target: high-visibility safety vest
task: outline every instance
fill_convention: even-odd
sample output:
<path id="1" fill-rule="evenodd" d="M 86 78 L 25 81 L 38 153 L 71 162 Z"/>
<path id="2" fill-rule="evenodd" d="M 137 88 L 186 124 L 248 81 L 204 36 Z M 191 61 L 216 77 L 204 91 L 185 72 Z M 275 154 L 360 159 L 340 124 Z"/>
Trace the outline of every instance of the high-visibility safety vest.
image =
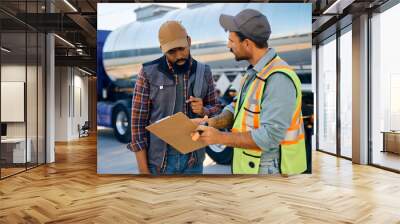
<path id="1" fill-rule="evenodd" d="M 281 173 L 286 175 L 299 174 L 305 171 L 307 167 L 306 160 L 306 152 L 303 123 L 301 117 L 302 94 L 301 89 L 301 82 L 296 73 L 282 60 L 277 56 L 267 64 L 248 87 L 248 91 L 245 93 L 243 102 L 240 104 L 241 91 L 238 95 L 238 99 L 235 107 L 234 122 L 232 132 L 246 132 L 260 127 L 261 101 L 268 77 L 277 72 L 287 75 L 293 82 L 296 88 L 296 106 L 292 118 L 290 126 L 287 130 L 284 138 L 280 144 L 280 169 Z M 259 149 L 252 149 L 234 148 L 234 152 L 232 166 L 232 170 L 233 174 L 258 174 L 262 151 Z"/>

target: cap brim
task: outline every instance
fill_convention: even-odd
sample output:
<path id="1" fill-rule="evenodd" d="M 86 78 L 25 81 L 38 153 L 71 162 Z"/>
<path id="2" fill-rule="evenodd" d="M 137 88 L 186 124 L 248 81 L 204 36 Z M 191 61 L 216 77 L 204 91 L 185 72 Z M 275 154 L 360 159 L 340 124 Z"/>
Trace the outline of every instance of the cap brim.
<path id="1" fill-rule="evenodd" d="M 219 20 L 220 24 L 224 29 L 228 31 L 235 32 L 239 31 L 239 29 L 234 20 L 234 17 L 229 15 L 221 14 Z"/>
<path id="2" fill-rule="evenodd" d="M 187 38 L 182 38 L 184 39 L 179 39 L 165 44 L 161 46 L 161 49 L 164 54 L 170 50 L 175 48 L 184 47 L 188 47 L 188 42 Z"/>

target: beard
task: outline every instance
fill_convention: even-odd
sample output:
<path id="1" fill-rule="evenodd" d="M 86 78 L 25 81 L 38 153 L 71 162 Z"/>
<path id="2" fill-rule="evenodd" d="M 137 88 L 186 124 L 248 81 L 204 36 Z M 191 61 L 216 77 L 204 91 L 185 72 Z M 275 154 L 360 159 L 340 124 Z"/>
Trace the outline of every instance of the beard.
<path id="1" fill-rule="evenodd" d="M 234 53 L 232 49 L 230 49 L 230 52 L 234 54 L 235 58 L 236 61 L 247 60 L 250 58 L 248 56 L 244 56 L 242 54 L 242 56 L 235 53 L 235 51 Z"/>
<path id="2" fill-rule="evenodd" d="M 186 73 L 188 70 L 190 66 L 190 62 L 189 58 L 184 59 L 180 59 L 173 63 L 172 65 L 174 72 L 179 74 Z M 179 65 L 178 62 L 184 62 L 183 64 Z"/>

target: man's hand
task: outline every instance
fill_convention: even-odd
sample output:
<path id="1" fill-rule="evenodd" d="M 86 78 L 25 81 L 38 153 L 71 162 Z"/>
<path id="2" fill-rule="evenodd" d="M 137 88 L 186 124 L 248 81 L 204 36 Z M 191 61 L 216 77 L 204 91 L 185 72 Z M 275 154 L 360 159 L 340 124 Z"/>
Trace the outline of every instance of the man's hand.
<path id="1" fill-rule="evenodd" d="M 151 173 L 148 167 L 147 160 L 147 154 L 146 150 L 140 150 L 142 151 L 135 152 L 137 162 L 139 171 L 139 175 L 140 174 L 148 175 L 151 174 Z"/>
<path id="2" fill-rule="evenodd" d="M 201 118 L 195 118 L 190 120 L 197 126 L 202 125 L 200 124 L 208 123 L 209 120 L 207 114 L 205 117 Z M 193 141 L 197 141 L 199 139 L 200 135 L 200 133 L 196 131 L 195 132 L 191 134 L 192 138 Z"/>
<path id="3" fill-rule="evenodd" d="M 220 144 L 222 143 L 222 139 L 224 135 L 224 134 L 218 130 L 212 127 L 200 125 L 196 130 L 196 132 L 192 134 L 192 140 L 195 141 L 201 141 L 207 144 L 207 145 L 216 144 Z M 197 136 L 199 135 L 199 138 L 196 137 L 197 134 Z M 201 132 L 200 136 L 198 133 Z"/>
<path id="4" fill-rule="evenodd" d="M 151 175 L 151 173 L 149 169 L 148 168 L 142 169 L 139 168 L 139 174 L 142 175 Z"/>
<path id="5" fill-rule="evenodd" d="M 192 133 L 192 141 L 201 141 L 209 145 L 216 144 L 220 144 L 237 148 L 243 148 L 257 150 L 261 150 L 257 144 L 253 141 L 250 131 L 244 132 L 235 133 L 227 132 L 222 132 L 217 129 L 213 128 L 214 127 L 199 125 L 196 131 Z M 201 134 L 198 134 L 200 130 Z"/>
<path id="6" fill-rule="evenodd" d="M 204 114 L 203 99 L 199 98 L 196 98 L 192 96 L 190 96 L 190 98 L 185 102 L 191 104 L 191 106 L 193 113 L 197 114 L 201 116 L 205 115 Z"/>
<path id="7" fill-rule="evenodd" d="M 202 123 L 210 121 L 209 120 L 207 115 L 202 118 L 197 118 L 191 119 L 192 122 L 197 126 L 198 126 Z"/>

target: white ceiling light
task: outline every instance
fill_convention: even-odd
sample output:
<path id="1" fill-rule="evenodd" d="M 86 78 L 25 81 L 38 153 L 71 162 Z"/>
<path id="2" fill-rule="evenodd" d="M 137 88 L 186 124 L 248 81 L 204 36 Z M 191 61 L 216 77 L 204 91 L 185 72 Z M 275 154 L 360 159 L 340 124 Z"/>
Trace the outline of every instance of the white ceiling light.
<path id="1" fill-rule="evenodd" d="M 64 1 L 73 11 L 78 12 L 78 10 L 69 2 L 67 1 L 69 0 L 64 0 Z"/>
<path id="2" fill-rule="evenodd" d="M 60 36 L 56 34 L 54 34 L 55 36 L 56 37 L 68 45 L 74 48 L 75 48 L 75 45 L 74 45 L 70 42 Z"/>
<path id="3" fill-rule="evenodd" d="M 84 73 L 90 76 L 93 75 L 87 71 L 82 69 L 78 67 L 78 71 L 79 70 Z"/>
<path id="4" fill-rule="evenodd" d="M 7 53 L 10 53 L 12 51 L 6 48 L 2 47 L 1 46 L 1 51 L 3 51 Z"/>
<path id="5" fill-rule="evenodd" d="M 324 11 L 322 14 L 326 15 L 327 14 L 342 14 L 344 9 L 346 8 L 354 2 L 354 0 L 336 0 L 334 3 L 325 10 Z"/>

